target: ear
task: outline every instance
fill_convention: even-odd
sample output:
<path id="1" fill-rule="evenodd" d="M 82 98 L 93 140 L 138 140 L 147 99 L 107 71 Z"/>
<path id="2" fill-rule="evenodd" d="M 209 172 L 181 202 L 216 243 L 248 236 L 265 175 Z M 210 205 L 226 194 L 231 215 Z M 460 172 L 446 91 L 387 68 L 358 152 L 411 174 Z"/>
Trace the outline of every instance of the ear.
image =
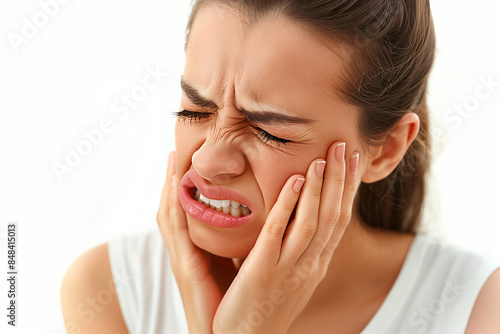
<path id="1" fill-rule="evenodd" d="M 418 134 L 420 126 L 420 120 L 417 114 L 411 112 L 407 112 L 396 125 L 392 131 L 388 136 L 386 142 L 382 146 L 374 148 L 367 164 L 366 169 L 361 179 L 362 182 L 367 183 L 372 183 L 383 179 L 389 175 L 397 166 L 403 158 L 412 142 L 414 141 Z"/>

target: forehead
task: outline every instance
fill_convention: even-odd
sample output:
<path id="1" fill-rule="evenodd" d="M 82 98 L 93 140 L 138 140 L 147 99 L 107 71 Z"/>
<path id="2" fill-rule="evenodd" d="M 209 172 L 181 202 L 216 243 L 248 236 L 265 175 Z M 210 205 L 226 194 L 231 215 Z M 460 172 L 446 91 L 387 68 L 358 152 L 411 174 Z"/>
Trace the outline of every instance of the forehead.
<path id="1" fill-rule="evenodd" d="M 266 17 L 251 26 L 245 25 L 237 12 L 221 5 L 208 5 L 199 11 L 191 29 L 186 51 L 186 66 L 183 78 L 199 89 L 202 94 L 214 99 L 218 103 L 225 103 L 229 95 L 233 95 L 237 104 L 258 104 L 277 106 L 285 110 L 309 110 L 313 107 L 322 110 L 331 106 L 332 101 L 340 101 L 337 90 L 339 76 L 342 72 L 343 61 L 327 46 L 302 26 L 286 18 Z"/>

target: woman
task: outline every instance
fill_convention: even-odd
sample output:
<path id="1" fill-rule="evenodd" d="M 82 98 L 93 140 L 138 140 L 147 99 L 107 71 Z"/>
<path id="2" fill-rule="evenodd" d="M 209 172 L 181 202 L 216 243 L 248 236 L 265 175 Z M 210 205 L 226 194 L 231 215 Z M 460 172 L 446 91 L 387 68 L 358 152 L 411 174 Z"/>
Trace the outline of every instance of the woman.
<path id="1" fill-rule="evenodd" d="M 188 26 L 185 68 L 181 84 L 183 92 L 176 130 L 176 152 L 170 155 L 166 180 L 157 217 L 160 231 L 113 240 L 82 255 L 69 269 L 62 285 L 62 305 L 68 333 L 465 333 L 500 333 L 500 323 L 494 311 L 500 309 L 500 274 L 497 263 L 418 234 L 430 157 L 430 138 L 425 91 L 434 56 L 435 40 L 428 0 L 391 1 L 200 0 L 195 3 Z M 83 307 L 91 298 L 93 314 Z"/>

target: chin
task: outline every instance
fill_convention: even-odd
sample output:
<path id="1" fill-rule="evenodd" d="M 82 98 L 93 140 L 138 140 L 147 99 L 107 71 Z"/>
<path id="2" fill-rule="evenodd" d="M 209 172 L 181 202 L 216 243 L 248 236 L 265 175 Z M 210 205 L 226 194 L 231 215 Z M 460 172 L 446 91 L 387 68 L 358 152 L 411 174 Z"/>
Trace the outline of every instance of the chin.
<path id="1" fill-rule="evenodd" d="M 228 229 L 212 227 L 188 217 L 188 228 L 190 237 L 193 243 L 198 247 L 208 252 L 221 257 L 232 258 L 246 258 L 250 252 L 254 245 L 258 235 L 258 233 L 252 238 L 250 238 L 248 233 L 244 233 L 244 230 L 240 229 Z"/>

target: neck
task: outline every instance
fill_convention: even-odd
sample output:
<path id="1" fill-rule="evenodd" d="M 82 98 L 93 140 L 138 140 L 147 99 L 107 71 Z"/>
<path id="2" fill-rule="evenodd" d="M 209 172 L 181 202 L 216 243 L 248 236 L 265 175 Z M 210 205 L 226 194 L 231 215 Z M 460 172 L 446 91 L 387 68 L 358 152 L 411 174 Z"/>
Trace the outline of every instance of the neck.
<path id="1" fill-rule="evenodd" d="M 398 275 L 412 241 L 413 235 L 394 231 L 380 230 L 366 226 L 354 209 L 353 216 L 332 256 L 326 276 L 317 288 L 312 300 L 316 299 L 318 302 L 330 300 L 336 296 L 341 300 L 347 299 L 372 301 L 378 301 L 388 293 Z"/>

